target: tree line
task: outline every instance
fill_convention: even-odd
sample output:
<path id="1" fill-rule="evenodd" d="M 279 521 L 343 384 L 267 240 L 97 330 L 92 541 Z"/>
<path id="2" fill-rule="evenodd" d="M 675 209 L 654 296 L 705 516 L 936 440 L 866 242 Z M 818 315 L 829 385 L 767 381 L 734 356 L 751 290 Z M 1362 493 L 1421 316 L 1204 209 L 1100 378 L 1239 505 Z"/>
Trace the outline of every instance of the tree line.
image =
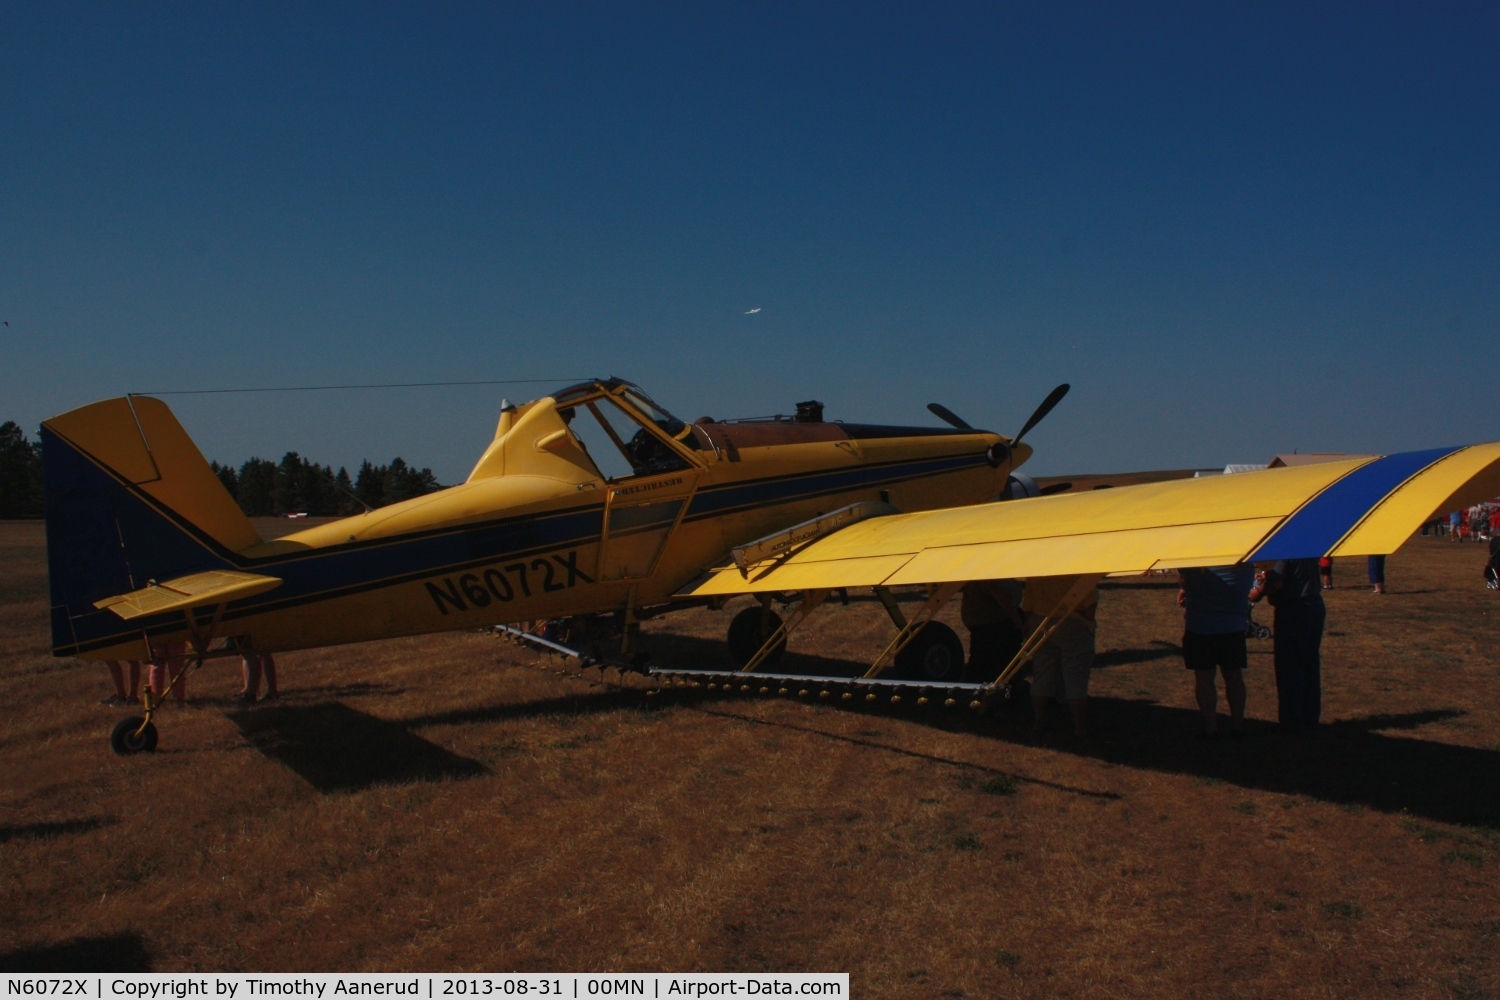
<path id="1" fill-rule="evenodd" d="M 247 516 L 270 516 L 301 512 L 313 516 L 346 516 L 430 493 L 443 488 L 429 468 L 412 468 L 400 456 L 383 466 L 364 460 L 353 478 L 343 466 L 335 472 L 331 466 L 313 463 L 296 452 L 288 452 L 279 463 L 255 457 L 236 467 L 213 462 L 209 465 Z M 41 451 L 41 440 L 31 442 L 15 421 L 0 423 L 0 519 L 33 518 L 44 516 Z"/>
<path id="2" fill-rule="evenodd" d="M 287 452 L 279 463 L 253 457 L 237 468 L 212 461 L 211 468 L 247 516 L 269 516 L 303 512 L 311 516 L 349 516 L 368 508 L 377 508 L 443 489 L 430 468 L 415 469 L 398 456 L 386 465 L 377 466 L 365 459 L 354 477 L 342 466 L 335 473 L 331 466 L 314 463 L 295 452 Z"/>
<path id="3" fill-rule="evenodd" d="M 40 441 L 29 442 L 20 426 L 11 420 L 0 424 L 0 519 L 31 518 L 44 516 Z"/>

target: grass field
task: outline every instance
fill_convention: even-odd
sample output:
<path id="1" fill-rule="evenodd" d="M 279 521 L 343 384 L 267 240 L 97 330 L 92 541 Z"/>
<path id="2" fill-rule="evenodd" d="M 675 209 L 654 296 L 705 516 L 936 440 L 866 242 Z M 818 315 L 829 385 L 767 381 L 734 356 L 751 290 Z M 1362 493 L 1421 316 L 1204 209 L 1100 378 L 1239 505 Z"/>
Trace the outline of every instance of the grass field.
<path id="1" fill-rule="evenodd" d="M 1482 547 L 1417 538 L 1389 561 L 1390 595 L 1370 596 L 1360 560 L 1337 565 L 1324 648 L 1325 730 L 1314 740 L 1276 733 L 1270 642 L 1251 642 L 1250 735 L 1241 741 L 1199 742 L 1173 583 L 1161 577 L 1115 582 L 1102 594 L 1090 740 L 1055 733 L 1034 741 L 1020 712 L 852 710 L 782 699 L 721 699 L 595 687 L 556 672 L 534 654 L 483 635 L 456 634 L 282 655 L 280 702 L 236 709 L 237 668 L 212 665 L 190 681 L 191 707 L 163 710 L 159 753 L 120 759 L 106 745 L 118 712 L 95 705 L 110 690 L 103 666 L 49 656 L 41 525 L 0 522 L 0 691 L 11 710 L 0 725 L 0 969 L 307 970 L 848 970 L 856 997 L 1500 997 L 1500 595 L 1482 589 Z M 878 603 L 823 608 L 796 638 L 786 664 L 866 659 L 890 628 Z M 677 665 L 721 663 L 729 612 L 692 611 L 650 625 L 656 658 Z"/>

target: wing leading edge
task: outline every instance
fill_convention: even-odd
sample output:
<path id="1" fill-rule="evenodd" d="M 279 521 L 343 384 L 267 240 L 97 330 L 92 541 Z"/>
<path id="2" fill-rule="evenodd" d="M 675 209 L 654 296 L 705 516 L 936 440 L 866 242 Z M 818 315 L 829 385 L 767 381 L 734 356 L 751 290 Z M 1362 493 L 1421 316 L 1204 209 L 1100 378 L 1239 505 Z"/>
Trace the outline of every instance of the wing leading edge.
<path id="1" fill-rule="evenodd" d="M 851 525 L 782 558 L 716 572 L 683 594 L 697 596 L 860 586 L 942 583 L 994 578 L 1124 573 L 1288 558 L 1388 554 L 1396 549 L 1432 515 L 1500 493 L 1500 442 L 1196 479 L 1168 481 L 1080 494 L 1067 494 L 876 518 Z"/>

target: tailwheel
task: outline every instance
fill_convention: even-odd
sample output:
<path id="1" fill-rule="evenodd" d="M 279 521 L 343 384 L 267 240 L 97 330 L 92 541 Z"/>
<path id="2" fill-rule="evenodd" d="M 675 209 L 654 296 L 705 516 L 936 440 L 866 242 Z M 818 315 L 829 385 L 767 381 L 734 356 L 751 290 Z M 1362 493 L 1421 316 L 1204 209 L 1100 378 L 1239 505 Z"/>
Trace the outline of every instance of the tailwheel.
<path id="1" fill-rule="evenodd" d="M 729 626 L 727 640 L 733 663 L 736 668 L 741 668 L 751 660 L 764 644 L 782 626 L 782 618 L 773 610 L 757 606 L 742 610 L 734 618 Z M 785 651 L 786 642 L 784 637 L 762 662 L 761 666 L 768 667 L 776 663 Z"/>
<path id="2" fill-rule="evenodd" d="M 901 679 L 953 683 L 962 681 L 965 668 L 964 650 L 961 640 L 951 628 L 939 622 L 929 622 L 897 655 L 895 661 L 896 676 Z"/>
<path id="3" fill-rule="evenodd" d="M 126 755 L 142 752 L 154 752 L 157 746 L 158 734 L 153 723 L 141 717 L 131 716 L 123 719 L 113 728 L 110 738 L 111 747 L 117 754 Z"/>

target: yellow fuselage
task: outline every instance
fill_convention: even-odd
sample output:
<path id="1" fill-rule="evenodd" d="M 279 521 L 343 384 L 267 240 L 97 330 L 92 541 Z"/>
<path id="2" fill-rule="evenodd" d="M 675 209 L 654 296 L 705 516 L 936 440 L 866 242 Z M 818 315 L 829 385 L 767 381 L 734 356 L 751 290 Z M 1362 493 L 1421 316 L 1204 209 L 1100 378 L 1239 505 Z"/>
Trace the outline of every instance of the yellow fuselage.
<path id="1" fill-rule="evenodd" d="M 272 652 L 498 624 L 662 606 L 703 571 L 726 562 L 729 549 L 859 500 L 883 500 L 906 512 L 977 503 L 993 498 L 1031 451 L 994 433 L 783 421 L 704 423 L 674 430 L 640 418 L 637 439 L 649 434 L 659 468 L 612 480 L 604 478 L 567 421 L 593 401 L 631 412 L 607 382 L 559 401 L 550 396 L 504 412 L 494 441 L 464 484 L 217 556 L 213 566 L 277 578 L 282 584 L 253 598 L 195 612 L 197 624 L 243 648 Z M 145 658 L 143 632 L 155 643 L 188 638 L 181 616 L 77 642 L 68 653 L 96 658 Z"/>

